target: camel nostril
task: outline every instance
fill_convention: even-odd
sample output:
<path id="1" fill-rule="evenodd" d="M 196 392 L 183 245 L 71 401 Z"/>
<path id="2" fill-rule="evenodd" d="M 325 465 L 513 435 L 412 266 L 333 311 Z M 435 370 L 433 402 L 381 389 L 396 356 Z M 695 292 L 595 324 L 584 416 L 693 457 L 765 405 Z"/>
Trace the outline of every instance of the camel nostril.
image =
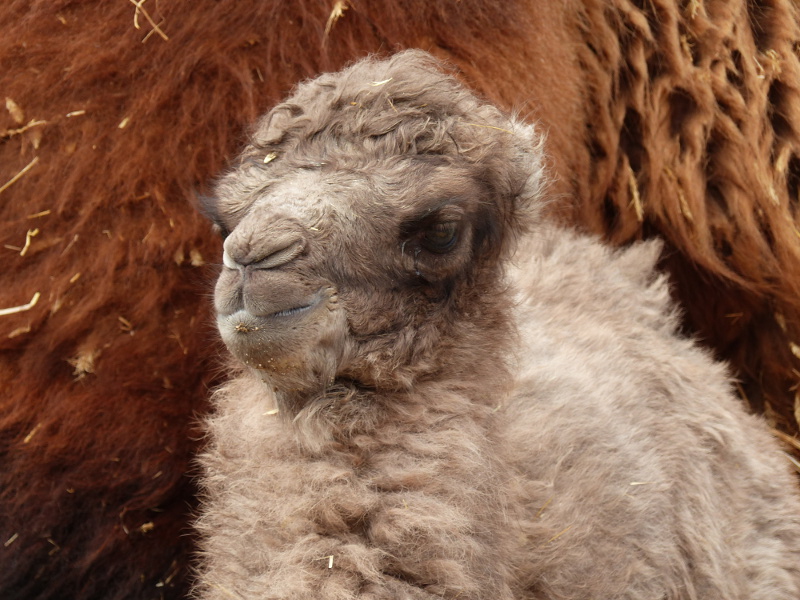
<path id="1" fill-rule="evenodd" d="M 303 240 L 295 240 L 284 247 L 274 251 L 263 259 L 253 262 L 249 266 L 256 269 L 271 269 L 281 266 L 290 262 L 300 255 L 305 246 Z"/>
<path id="2" fill-rule="evenodd" d="M 240 232 L 235 231 L 226 240 L 223 247 L 223 264 L 230 269 L 243 269 L 247 267 L 254 269 L 273 269 L 289 263 L 300 255 L 306 247 L 305 238 L 297 232 L 285 232 L 267 237 L 260 232 Z"/>

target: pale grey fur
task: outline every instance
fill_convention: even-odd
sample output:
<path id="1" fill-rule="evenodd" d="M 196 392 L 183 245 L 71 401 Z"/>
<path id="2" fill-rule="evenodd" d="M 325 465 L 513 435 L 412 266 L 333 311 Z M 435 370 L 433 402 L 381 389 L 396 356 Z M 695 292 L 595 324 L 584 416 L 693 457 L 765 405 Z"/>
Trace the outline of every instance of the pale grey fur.
<path id="1" fill-rule="evenodd" d="M 760 418 L 746 415 L 732 394 L 725 368 L 674 330 L 677 324 L 664 277 L 652 270 L 660 246 L 646 243 L 624 251 L 613 251 L 594 240 L 550 228 L 538 231 L 516 257 L 512 276 L 518 299 L 516 314 L 520 341 L 513 393 L 497 396 L 492 419 L 448 440 L 458 452 L 497 452 L 494 458 L 474 457 L 474 483 L 485 479 L 501 486 L 491 492 L 451 489 L 454 508 L 470 493 L 486 494 L 481 522 L 494 527 L 509 549 L 510 564 L 485 566 L 512 571 L 500 598 L 797 600 L 800 596 L 800 510 L 788 464 Z M 380 580 L 379 566 L 385 550 L 356 539 L 326 541 L 301 528 L 294 542 L 276 549 L 273 530 L 291 530 L 292 514 L 319 502 L 358 507 L 366 515 L 390 511 L 421 519 L 413 509 L 419 493 L 382 498 L 335 457 L 306 454 L 276 415 L 261 381 L 241 377 L 216 394 L 220 412 L 210 423 L 213 445 L 204 459 L 210 496 L 201 526 L 209 538 L 206 548 L 207 598 L 289 598 L 425 598 L 439 595 L 400 589 L 360 594 L 349 591 L 347 576 L 358 570 L 365 581 Z M 455 515 L 430 513 L 429 518 L 446 521 Z M 462 598 L 490 598 L 475 590 Z M 409 468 L 399 462 L 385 470 Z M 487 438 L 499 444 L 487 449 Z"/>

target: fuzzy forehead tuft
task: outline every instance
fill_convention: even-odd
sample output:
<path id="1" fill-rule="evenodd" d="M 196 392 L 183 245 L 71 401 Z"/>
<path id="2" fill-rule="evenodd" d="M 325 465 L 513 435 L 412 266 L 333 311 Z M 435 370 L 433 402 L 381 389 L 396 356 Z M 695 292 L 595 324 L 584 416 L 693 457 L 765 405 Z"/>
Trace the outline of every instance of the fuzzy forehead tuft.
<path id="1" fill-rule="evenodd" d="M 337 73 L 328 73 L 300 85 L 292 96 L 273 110 L 262 122 L 256 134 L 256 143 L 270 144 L 279 142 L 289 130 L 298 135 L 318 135 L 323 132 L 341 138 L 385 135 L 412 121 L 430 125 L 461 117 L 480 118 L 479 112 L 496 112 L 493 108 L 483 104 L 450 75 L 444 72 L 444 65 L 428 54 L 418 51 L 405 51 L 386 60 L 368 59 L 360 61 Z"/>
<path id="2" fill-rule="evenodd" d="M 327 170 L 356 171 L 369 178 L 389 173 L 396 162 L 435 156 L 445 164 L 460 164 L 468 169 L 469 177 L 480 182 L 489 190 L 504 220 L 527 221 L 538 212 L 542 202 L 530 202 L 541 198 L 544 180 L 543 151 L 540 138 L 531 125 L 522 123 L 479 98 L 460 83 L 442 63 L 426 52 L 410 49 L 383 60 L 368 57 L 337 73 L 328 73 L 300 84 L 289 98 L 277 106 L 259 121 L 237 166 L 220 181 L 217 190 L 230 208 L 240 205 L 244 207 L 279 181 L 295 175 L 298 169 L 323 168 Z M 518 219 L 525 212 L 528 219 Z"/>
<path id="3" fill-rule="evenodd" d="M 410 154 L 436 154 L 457 156 L 470 162 L 478 162 L 493 154 L 508 154 L 515 135 L 513 122 L 493 106 L 481 100 L 457 81 L 441 62 L 425 52 L 412 50 L 399 53 L 385 60 L 365 59 L 337 73 L 329 73 L 299 85 L 294 94 L 264 117 L 254 132 L 251 149 L 246 155 L 280 156 L 300 152 L 307 158 L 318 150 L 320 160 L 345 154 L 362 153 L 372 158 Z"/>

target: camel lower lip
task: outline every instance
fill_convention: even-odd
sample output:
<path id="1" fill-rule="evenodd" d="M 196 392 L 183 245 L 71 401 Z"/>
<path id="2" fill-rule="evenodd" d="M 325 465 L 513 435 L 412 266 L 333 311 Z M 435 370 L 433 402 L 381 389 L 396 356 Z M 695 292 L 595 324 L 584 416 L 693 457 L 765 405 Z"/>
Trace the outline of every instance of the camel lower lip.
<path id="1" fill-rule="evenodd" d="M 268 327 L 277 320 L 288 319 L 306 314 L 310 312 L 319 305 L 323 298 L 322 291 L 314 296 L 310 302 L 262 315 L 256 314 L 244 309 L 223 317 L 235 332 L 245 334 L 260 331 Z"/>
<path id="2" fill-rule="evenodd" d="M 318 300 L 316 298 L 314 301 L 308 304 L 278 311 L 274 313 L 268 315 L 264 318 L 284 317 L 296 315 L 307 311 L 312 308 L 317 304 Z"/>

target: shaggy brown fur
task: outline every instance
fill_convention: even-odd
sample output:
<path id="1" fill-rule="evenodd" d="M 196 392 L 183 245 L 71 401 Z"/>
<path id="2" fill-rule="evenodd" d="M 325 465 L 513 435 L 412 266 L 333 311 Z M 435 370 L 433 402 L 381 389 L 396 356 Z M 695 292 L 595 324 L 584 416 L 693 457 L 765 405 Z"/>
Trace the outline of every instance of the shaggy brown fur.
<path id="1" fill-rule="evenodd" d="M 233 380 L 215 395 L 216 412 L 209 420 L 210 444 L 201 459 L 206 468 L 199 598 L 289 599 L 470 598 L 475 600 L 658 599 L 794 600 L 800 596 L 800 499 L 784 458 L 762 422 L 747 414 L 730 390 L 724 368 L 679 334 L 666 283 L 652 268 L 661 246 L 653 243 L 614 253 L 595 242 L 542 224 L 543 147 L 532 127 L 506 117 L 440 72 L 430 55 L 412 50 L 383 61 L 369 59 L 306 83 L 262 120 L 235 168 L 224 177 L 207 205 L 224 237 L 224 266 L 214 293 L 218 327 L 228 348 L 241 365 Z"/>
<path id="2" fill-rule="evenodd" d="M 0 110 L 0 253 L 0 309 L 22 305 L 42 293 L 32 310 L 0 316 L 0 560 L 0 595 L 5 598 L 104 598 L 180 596 L 185 589 L 188 537 L 182 537 L 194 491 L 184 473 L 195 447 L 189 427 L 194 411 L 203 411 L 210 366 L 216 359 L 202 293 L 209 275 L 194 266 L 218 254 L 218 245 L 189 206 L 195 193 L 239 146 L 245 125 L 273 104 L 298 81 L 372 52 L 419 46 L 454 61 L 469 84 L 503 107 L 522 109 L 544 125 L 564 216 L 619 243 L 658 234 L 669 239 L 667 261 L 693 328 L 741 373 L 749 400 L 789 432 L 798 431 L 794 419 L 798 322 L 796 209 L 797 193 L 797 16 L 792 2 L 599 2 L 515 2 L 401 0 L 202 3 L 179 0 L 144 1 L 143 7 L 167 40 L 131 2 L 11 1 L 0 4 Z M 23 257 L 26 232 L 38 229 Z"/>
<path id="3" fill-rule="evenodd" d="M 680 11 L 670 2 L 651 2 L 648 9 L 615 11 L 587 5 L 586 24 L 587 45 L 578 52 L 578 63 L 592 73 L 585 91 L 600 102 L 587 104 L 587 142 L 594 162 L 581 201 L 579 220 L 617 244 L 657 232 L 671 245 L 666 261 L 692 328 L 735 365 L 753 408 L 767 411 L 778 427 L 797 432 L 795 395 L 800 354 L 800 230 L 797 223 L 800 186 L 800 64 L 796 50 L 800 36 L 794 3 L 721 2 L 690 2 Z"/>

